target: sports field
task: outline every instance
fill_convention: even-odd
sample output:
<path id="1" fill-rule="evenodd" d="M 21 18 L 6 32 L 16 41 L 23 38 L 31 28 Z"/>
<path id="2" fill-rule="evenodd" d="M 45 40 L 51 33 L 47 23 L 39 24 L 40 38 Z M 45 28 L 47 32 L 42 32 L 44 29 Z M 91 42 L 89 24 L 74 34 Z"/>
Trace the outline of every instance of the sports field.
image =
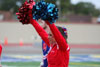
<path id="1" fill-rule="evenodd" d="M 42 62 L 42 55 L 40 43 L 34 43 L 34 45 L 26 44 L 25 46 L 25 44 L 22 46 L 18 46 L 18 44 L 9 44 L 5 46 L 3 46 L 3 51 L 1 61 L 2 67 L 39 67 L 40 65 L 41 60 Z M 73 45 L 70 46 L 73 48 L 70 52 L 71 52 L 70 57 L 69 67 L 100 67 L 100 49 L 99 45 L 96 46 L 95 44 L 95 48 L 92 44 L 91 46 L 87 45 L 85 45 L 89 47 L 87 49 L 84 44 L 84 47 L 77 45 L 73 46 Z"/>
<path id="2" fill-rule="evenodd" d="M 2 62 L 3 67 L 39 67 L 40 63 L 41 62 Z M 100 67 L 100 62 L 70 62 L 69 65 L 69 67 Z"/>
<path id="3" fill-rule="evenodd" d="M 2 64 L 1 62 L 2 66 L 3 67 L 39 67 L 40 63 L 42 60 L 42 56 L 40 55 L 3 55 L 2 58 Z M 70 55 L 70 58 L 69 67 L 100 67 L 100 55 Z"/>

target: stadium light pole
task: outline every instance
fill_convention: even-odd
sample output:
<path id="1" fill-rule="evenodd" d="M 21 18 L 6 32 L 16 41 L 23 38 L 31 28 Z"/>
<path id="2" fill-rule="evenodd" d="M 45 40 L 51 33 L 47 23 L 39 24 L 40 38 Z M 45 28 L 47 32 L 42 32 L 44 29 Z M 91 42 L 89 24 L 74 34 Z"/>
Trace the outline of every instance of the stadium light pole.
<path id="1" fill-rule="evenodd" d="M 57 0 L 56 3 L 58 7 L 59 11 L 59 19 L 61 16 L 61 0 Z"/>

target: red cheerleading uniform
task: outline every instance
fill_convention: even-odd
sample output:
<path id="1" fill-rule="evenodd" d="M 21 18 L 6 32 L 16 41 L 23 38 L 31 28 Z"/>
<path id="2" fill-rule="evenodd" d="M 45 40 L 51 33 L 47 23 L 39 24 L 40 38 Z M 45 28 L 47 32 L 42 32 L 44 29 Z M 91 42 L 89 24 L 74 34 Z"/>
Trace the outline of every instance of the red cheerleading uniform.
<path id="1" fill-rule="evenodd" d="M 1 58 L 2 48 L 1 43 L 0 45 L 0 56 Z"/>
<path id="2" fill-rule="evenodd" d="M 36 21 L 37 20 L 31 19 L 31 23 L 34 27 L 40 36 L 43 40 L 50 48 L 50 50 L 47 56 L 48 66 L 49 67 L 68 67 L 69 61 L 69 53 L 70 49 L 68 44 L 64 38 L 55 25 L 56 24 L 49 24 L 48 21 L 46 21 L 50 28 L 53 34 L 56 41 L 55 45 L 54 43 L 53 46 L 51 46 L 48 38 L 48 35 L 45 31 Z"/>

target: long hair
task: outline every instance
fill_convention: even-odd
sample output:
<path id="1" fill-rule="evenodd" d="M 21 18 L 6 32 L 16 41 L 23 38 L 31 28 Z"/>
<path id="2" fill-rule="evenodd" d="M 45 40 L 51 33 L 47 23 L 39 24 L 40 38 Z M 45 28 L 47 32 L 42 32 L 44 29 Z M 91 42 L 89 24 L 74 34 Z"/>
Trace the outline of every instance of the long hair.
<path id="1" fill-rule="evenodd" d="M 57 27 L 58 29 L 64 38 L 67 39 L 68 37 L 66 28 L 65 28 L 58 26 Z"/>

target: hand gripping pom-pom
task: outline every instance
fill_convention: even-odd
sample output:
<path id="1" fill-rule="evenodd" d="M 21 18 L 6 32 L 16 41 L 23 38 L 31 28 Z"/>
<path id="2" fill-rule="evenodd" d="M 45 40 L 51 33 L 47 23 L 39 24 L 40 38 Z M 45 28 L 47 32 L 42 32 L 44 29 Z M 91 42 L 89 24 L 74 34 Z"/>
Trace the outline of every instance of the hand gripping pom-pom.
<path id="1" fill-rule="evenodd" d="M 57 21 L 55 20 L 58 19 L 58 10 L 55 5 L 51 3 L 47 3 L 43 0 L 41 0 L 41 1 L 36 3 L 33 7 L 32 13 L 33 15 L 33 19 L 37 19 L 35 20 L 41 19 L 45 21 L 49 21 L 50 23 L 51 24 Z"/>
<path id="2" fill-rule="evenodd" d="M 17 17 L 22 24 L 29 24 L 30 22 L 30 18 L 32 18 L 32 8 L 34 4 L 35 6 L 35 2 L 33 0 L 29 0 L 29 2 L 25 1 L 24 5 L 23 3 L 22 5 L 19 9 L 19 12 L 15 14 L 19 16 Z"/>

